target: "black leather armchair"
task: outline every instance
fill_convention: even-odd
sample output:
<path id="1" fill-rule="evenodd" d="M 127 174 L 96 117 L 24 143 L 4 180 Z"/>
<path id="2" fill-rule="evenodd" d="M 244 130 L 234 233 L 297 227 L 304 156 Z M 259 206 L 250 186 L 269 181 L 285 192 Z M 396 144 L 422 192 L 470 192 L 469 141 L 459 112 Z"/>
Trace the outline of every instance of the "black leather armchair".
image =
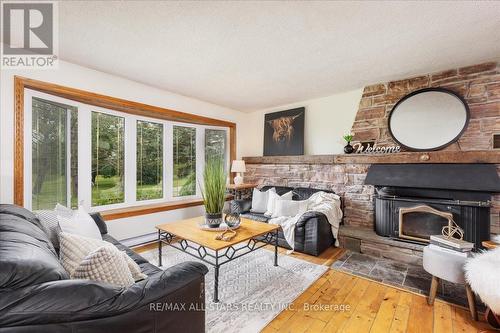
<path id="1" fill-rule="evenodd" d="M 307 212 L 300 218 L 295 227 L 295 239 L 294 250 L 300 252 L 316 256 L 320 255 L 323 251 L 332 246 L 335 242 L 331 229 L 331 226 L 324 214 L 317 212 Z M 232 200 L 230 206 L 232 213 L 240 214 L 240 216 L 261 222 L 268 222 L 269 218 L 262 214 L 250 212 L 252 200 Z M 296 188 L 276 186 L 265 186 L 260 190 L 264 191 L 274 187 L 279 195 L 292 191 L 293 193 L 293 200 L 304 200 L 308 198 L 315 192 L 322 191 L 334 193 L 330 191 L 307 188 Z M 281 229 L 278 234 L 278 244 L 283 248 L 292 249 L 285 239 Z"/>
<path id="2" fill-rule="evenodd" d="M 205 265 L 188 261 L 163 271 L 154 266 L 107 234 L 106 226 L 98 214 L 92 216 L 103 234 L 103 239 L 111 242 L 131 256 L 139 265 L 148 278 L 138 282 L 127 288 L 116 287 L 108 284 L 87 280 L 75 280 L 58 273 L 62 267 L 58 267 L 57 255 L 50 243 L 39 231 L 39 222 L 31 212 L 12 205 L 0 205 L 0 332 L 170 332 L 182 331 L 191 332 L 205 332 L 205 312 L 204 276 L 208 271 Z M 23 275 L 34 274 L 35 269 L 37 273 L 35 279 Z M 44 266 L 37 265 L 42 257 Z"/>

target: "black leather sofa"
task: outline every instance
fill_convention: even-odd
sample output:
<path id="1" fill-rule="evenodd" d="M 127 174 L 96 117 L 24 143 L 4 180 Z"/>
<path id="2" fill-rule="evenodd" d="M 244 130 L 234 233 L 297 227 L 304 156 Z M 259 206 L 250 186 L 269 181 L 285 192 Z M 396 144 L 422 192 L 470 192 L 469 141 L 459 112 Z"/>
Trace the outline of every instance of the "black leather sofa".
<path id="1" fill-rule="evenodd" d="M 307 212 L 300 218 L 295 227 L 295 239 L 294 250 L 300 252 L 316 256 L 320 255 L 323 251 L 332 246 L 335 242 L 331 229 L 331 226 L 324 214 L 317 212 Z M 257 221 L 267 223 L 269 218 L 262 214 L 250 212 L 251 208 L 252 200 L 232 200 L 230 206 L 232 213 L 236 213 L 243 217 Z M 303 200 L 307 199 L 314 193 L 321 191 L 332 193 L 332 191 L 297 187 L 297 188 L 277 186 L 264 186 L 260 191 L 265 191 L 273 187 L 276 189 L 277 194 L 282 195 L 292 190 L 293 195 L 292 200 Z M 281 229 L 278 234 L 278 244 L 283 248 L 292 249 L 285 239 Z"/>
<path id="2" fill-rule="evenodd" d="M 52 332 L 205 332 L 205 312 L 204 276 L 207 272 L 206 266 L 193 262 L 186 262 L 172 267 L 164 271 L 154 266 L 107 234 L 106 225 L 98 213 L 92 215 L 102 234 L 104 240 L 111 242 L 124 251 L 137 262 L 148 278 L 137 282 L 129 288 L 114 287 L 108 284 L 87 280 L 78 280 L 70 279 L 58 260 L 57 254 L 35 215 L 26 209 L 12 205 L 0 205 L 0 332 L 10 332 L 14 333 L 33 332 L 39 333 Z"/>

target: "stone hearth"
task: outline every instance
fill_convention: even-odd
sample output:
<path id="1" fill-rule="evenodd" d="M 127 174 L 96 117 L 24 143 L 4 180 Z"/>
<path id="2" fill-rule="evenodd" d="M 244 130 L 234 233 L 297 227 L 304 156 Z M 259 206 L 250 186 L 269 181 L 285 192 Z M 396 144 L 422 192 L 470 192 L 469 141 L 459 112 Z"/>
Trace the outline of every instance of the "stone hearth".
<path id="1" fill-rule="evenodd" d="M 377 235 L 373 229 L 361 227 L 342 225 L 339 230 L 339 237 L 340 246 L 354 252 L 360 253 L 383 259 L 395 260 L 402 263 L 418 265 L 422 266 L 422 261 L 423 245 L 405 242 Z"/>
<path id="2" fill-rule="evenodd" d="M 403 263 L 398 260 L 376 257 L 351 251 L 347 251 L 345 255 L 332 264 L 332 268 L 347 272 L 352 274 L 373 280 L 421 294 L 428 295 L 431 282 L 431 275 L 424 270 L 421 265 Z M 468 307 L 465 288 L 461 285 L 444 281 L 439 285 L 437 297 L 446 301 Z M 477 297 L 476 302 L 479 311 L 484 311 L 484 306 Z"/>

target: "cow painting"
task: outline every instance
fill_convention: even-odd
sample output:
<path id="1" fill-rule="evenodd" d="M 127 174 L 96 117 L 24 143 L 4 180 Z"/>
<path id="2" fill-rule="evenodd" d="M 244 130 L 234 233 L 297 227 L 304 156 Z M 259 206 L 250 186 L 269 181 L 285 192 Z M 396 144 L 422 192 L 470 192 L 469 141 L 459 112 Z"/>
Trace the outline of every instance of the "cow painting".
<path id="1" fill-rule="evenodd" d="M 271 113 L 265 115 L 264 145 L 264 156 L 303 155 L 304 151 L 304 130 L 305 108 L 300 108 L 277 112 Z"/>

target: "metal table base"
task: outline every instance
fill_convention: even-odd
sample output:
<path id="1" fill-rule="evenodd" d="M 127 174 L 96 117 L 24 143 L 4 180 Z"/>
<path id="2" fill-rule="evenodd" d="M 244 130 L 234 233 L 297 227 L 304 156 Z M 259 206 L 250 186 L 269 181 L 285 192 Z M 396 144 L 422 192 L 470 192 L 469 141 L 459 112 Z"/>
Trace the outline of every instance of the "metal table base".
<path id="1" fill-rule="evenodd" d="M 278 228 L 276 230 L 248 240 L 244 246 L 236 248 L 234 246 L 230 246 L 221 250 L 211 250 L 214 254 L 209 252 L 206 247 L 184 239 L 174 242 L 175 235 L 159 230 L 158 233 L 158 248 L 159 266 L 162 266 L 162 244 L 164 243 L 196 258 L 214 267 L 214 291 L 213 300 L 215 303 L 219 302 L 218 296 L 219 270 L 220 266 L 232 261 L 246 254 L 250 253 L 267 245 L 274 245 L 274 266 L 278 266 Z"/>

